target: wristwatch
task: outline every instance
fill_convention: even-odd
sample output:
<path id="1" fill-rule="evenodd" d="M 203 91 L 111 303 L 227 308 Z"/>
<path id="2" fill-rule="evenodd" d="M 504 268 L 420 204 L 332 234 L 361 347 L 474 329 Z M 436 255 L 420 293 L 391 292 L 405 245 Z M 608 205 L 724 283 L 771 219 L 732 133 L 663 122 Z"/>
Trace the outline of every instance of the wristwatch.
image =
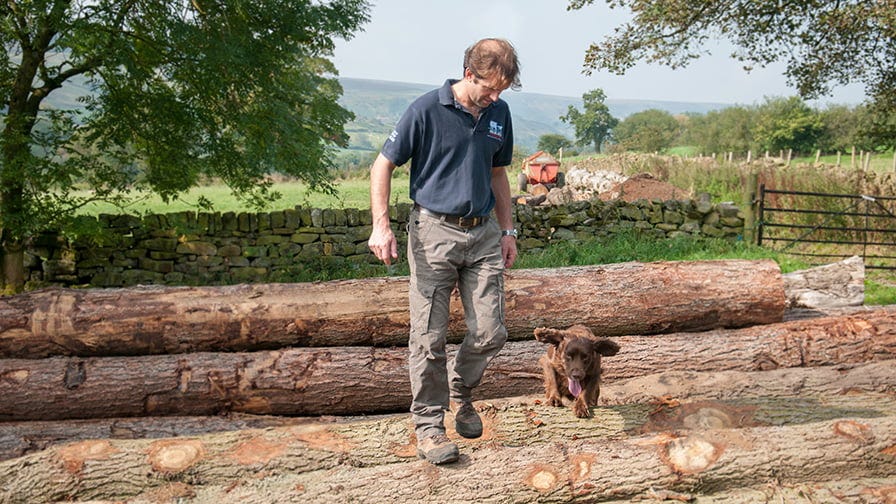
<path id="1" fill-rule="evenodd" d="M 515 238 L 519 235 L 516 229 L 505 229 L 503 230 L 502 231 L 502 237 L 505 236 L 511 236 Z"/>

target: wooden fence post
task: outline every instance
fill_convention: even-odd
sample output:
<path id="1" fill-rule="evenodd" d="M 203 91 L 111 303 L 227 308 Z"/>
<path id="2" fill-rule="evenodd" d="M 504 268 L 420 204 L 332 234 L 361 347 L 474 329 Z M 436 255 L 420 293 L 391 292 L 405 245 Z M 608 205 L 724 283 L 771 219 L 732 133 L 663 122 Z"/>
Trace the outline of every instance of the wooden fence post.
<path id="1" fill-rule="evenodd" d="M 836 163 L 839 168 L 841 165 L 841 154 L 842 154 L 838 149 L 837 154 L 837 159 Z"/>
<path id="2" fill-rule="evenodd" d="M 856 167 L 856 159 L 855 161 L 856 150 L 855 146 L 852 146 L 851 157 L 851 169 L 855 169 Z"/>
<path id="3" fill-rule="evenodd" d="M 758 201 L 758 195 L 759 173 L 751 173 L 747 178 L 743 193 L 743 198 L 742 209 L 744 217 L 744 225 L 743 238 L 746 243 L 753 244 L 756 242 L 755 207 Z"/>
<path id="4" fill-rule="evenodd" d="M 819 148 L 816 152 L 815 160 L 815 164 L 818 164 L 820 159 L 821 151 Z"/>

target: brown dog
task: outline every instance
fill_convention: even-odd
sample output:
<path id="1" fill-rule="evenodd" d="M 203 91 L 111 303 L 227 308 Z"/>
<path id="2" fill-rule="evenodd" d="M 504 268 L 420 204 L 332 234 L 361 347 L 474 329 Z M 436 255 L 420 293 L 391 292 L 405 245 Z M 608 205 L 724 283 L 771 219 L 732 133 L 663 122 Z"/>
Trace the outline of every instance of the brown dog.
<path id="1" fill-rule="evenodd" d="M 613 356 L 621 349 L 618 344 L 609 339 L 596 337 L 591 330 L 582 325 L 575 325 L 565 330 L 546 328 L 535 328 L 534 333 L 536 340 L 551 345 L 539 361 L 542 367 L 546 398 L 551 406 L 562 406 L 562 396 L 573 400 L 572 409 L 575 415 L 580 418 L 587 418 L 593 416 L 589 407 L 597 405 L 600 389 L 601 356 Z"/>

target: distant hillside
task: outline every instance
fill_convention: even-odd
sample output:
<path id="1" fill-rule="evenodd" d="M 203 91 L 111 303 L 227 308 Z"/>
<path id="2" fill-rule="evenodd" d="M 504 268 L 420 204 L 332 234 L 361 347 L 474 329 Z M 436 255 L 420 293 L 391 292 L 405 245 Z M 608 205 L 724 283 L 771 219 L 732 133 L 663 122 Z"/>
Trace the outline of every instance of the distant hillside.
<path id="1" fill-rule="evenodd" d="M 423 93 L 437 87 L 441 84 L 416 84 L 363 79 L 339 78 L 345 92 L 339 103 L 355 113 L 356 119 L 345 128 L 351 136 L 350 149 L 362 151 L 378 151 L 397 120 L 411 101 Z M 510 105 L 513 114 L 515 141 L 529 151 L 534 151 L 540 136 L 550 133 L 562 134 L 574 140 L 574 129 L 559 120 L 560 116 L 566 114 L 569 104 L 581 109 L 581 98 L 508 91 L 501 95 Z M 723 108 L 729 104 L 713 103 L 697 103 L 637 100 L 620 100 L 608 99 L 606 103 L 615 117 L 622 119 L 633 113 L 652 108 L 664 110 L 674 114 L 687 112 L 702 113 Z M 64 87 L 51 94 L 48 100 L 50 107 L 64 109 L 79 108 L 83 106 L 77 98 L 91 93 L 82 77 L 66 83 Z"/>
<path id="2" fill-rule="evenodd" d="M 339 103 L 355 113 L 357 119 L 347 126 L 347 132 L 351 135 L 350 148 L 360 150 L 378 150 L 400 116 L 410 102 L 421 94 L 437 87 L 441 84 L 415 84 L 363 79 L 339 78 L 345 92 Z M 574 140 L 574 129 L 561 121 L 559 117 L 566 114 L 569 105 L 582 109 L 581 97 L 566 97 L 533 93 L 507 91 L 501 95 L 510 105 L 513 117 L 515 140 L 519 145 L 530 151 L 534 151 L 539 138 L 544 134 L 557 133 Z M 688 112 L 702 113 L 723 108 L 730 104 L 677 102 L 646 100 L 619 100 L 607 99 L 606 102 L 612 115 L 620 119 L 637 112 L 649 109 L 659 109 L 675 114 Z"/>

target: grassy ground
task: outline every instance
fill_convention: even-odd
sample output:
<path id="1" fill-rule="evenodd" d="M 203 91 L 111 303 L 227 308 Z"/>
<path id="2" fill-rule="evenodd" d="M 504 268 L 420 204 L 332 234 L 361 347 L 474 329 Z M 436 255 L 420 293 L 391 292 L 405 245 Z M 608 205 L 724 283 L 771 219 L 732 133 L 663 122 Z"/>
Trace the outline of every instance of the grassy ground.
<path id="1" fill-rule="evenodd" d="M 246 211 L 246 205 L 237 199 L 225 185 L 210 185 L 195 188 L 177 200 L 167 204 L 156 196 L 146 196 L 123 210 L 106 203 L 94 203 L 85 207 L 81 212 L 85 215 L 112 214 L 125 213 L 138 215 L 148 213 L 164 213 L 197 210 L 197 202 L 204 198 L 214 203 L 214 211 L 223 212 L 233 211 L 238 212 Z M 272 190 L 280 193 L 282 197 L 264 210 L 277 210 L 301 206 L 311 208 L 369 208 L 369 180 L 358 178 L 338 182 L 339 195 L 333 196 L 316 193 L 308 193 L 306 185 L 300 182 L 276 182 Z M 392 188 L 393 202 L 409 202 L 408 178 L 405 174 L 396 173 Z"/>

